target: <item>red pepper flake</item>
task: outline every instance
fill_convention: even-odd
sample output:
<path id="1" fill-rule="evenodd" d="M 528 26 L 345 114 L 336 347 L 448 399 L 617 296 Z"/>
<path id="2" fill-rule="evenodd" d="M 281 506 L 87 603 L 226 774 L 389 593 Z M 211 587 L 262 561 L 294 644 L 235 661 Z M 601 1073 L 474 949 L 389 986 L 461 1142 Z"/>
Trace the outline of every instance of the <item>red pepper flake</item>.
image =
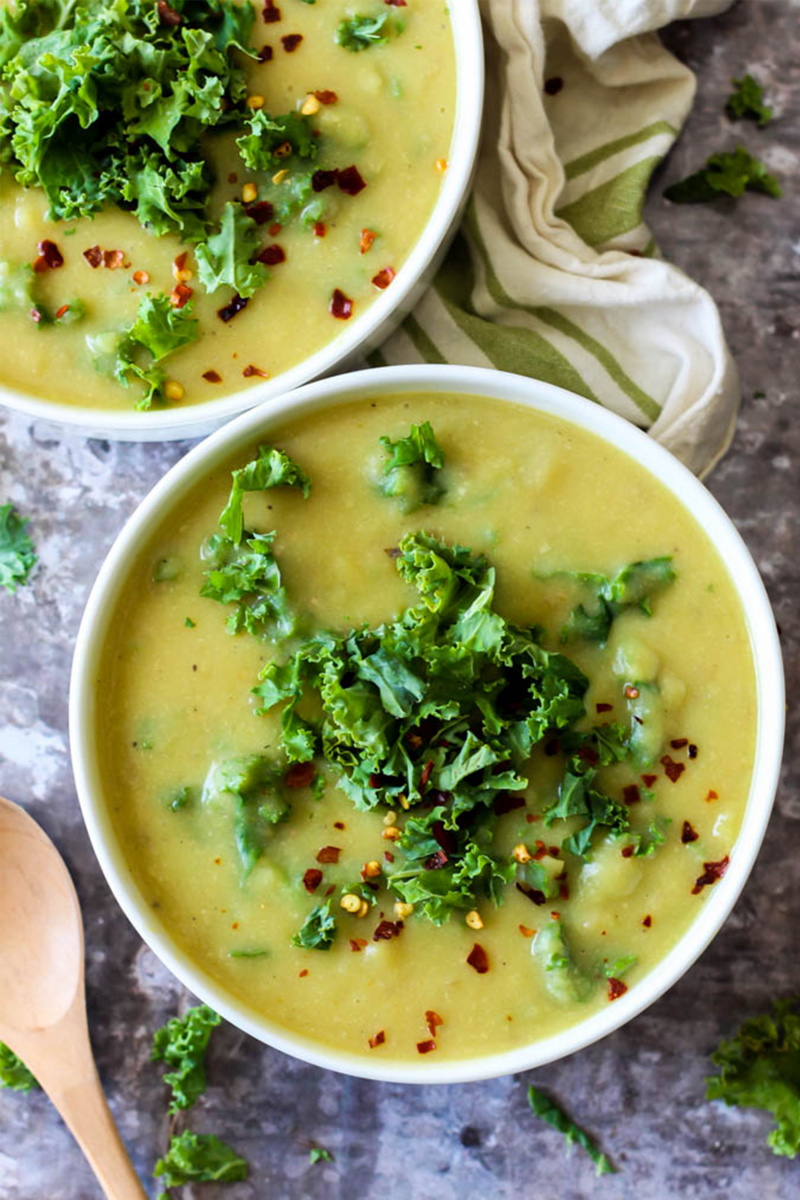
<path id="1" fill-rule="evenodd" d="M 301 978 L 306 977 L 309 973 L 308 969 L 304 967 L 299 973 L 299 978 Z"/>
<path id="2" fill-rule="evenodd" d="M 559 892 L 559 899 L 564 901 L 568 900 L 570 895 L 569 886 L 567 882 L 560 883 Z"/>
<path id="3" fill-rule="evenodd" d="M 138 270 L 133 273 L 132 279 L 139 286 L 149 283 L 151 278 L 148 272 L 144 270 Z"/>
<path id="4" fill-rule="evenodd" d="M 710 802 L 718 799 L 719 795 L 717 791 L 713 789 L 709 789 L 705 798 L 706 802 Z"/>
<path id="5" fill-rule="evenodd" d="M 640 693 L 639 689 L 632 685 L 627 685 L 624 689 L 624 694 L 627 699 L 636 699 L 639 697 Z"/>
<path id="6" fill-rule="evenodd" d="M 664 755 L 660 760 L 665 769 L 666 776 L 675 784 L 685 770 L 685 765 L 674 761 L 670 755 Z"/>
<path id="7" fill-rule="evenodd" d="M 354 306 L 353 301 L 346 296 L 340 289 L 335 288 L 330 302 L 329 309 L 331 315 L 338 319 L 347 320 L 352 316 Z"/>
<path id="8" fill-rule="evenodd" d="M 624 786 L 622 793 L 624 802 L 628 805 L 632 805 L 640 802 L 641 798 L 639 787 L 635 784 Z"/>
<path id="9" fill-rule="evenodd" d="M 518 928 L 523 937 L 531 938 L 535 935 L 537 931 L 528 927 L 523 924 L 519 924 Z"/>
<path id="10" fill-rule="evenodd" d="M 221 376 L 215 369 L 211 369 L 203 373 L 203 377 L 207 382 L 217 384 L 223 381 Z"/>
<path id="11" fill-rule="evenodd" d="M 424 766 L 420 776 L 420 790 L 422 791 L 428 784 L 434 765 L 433 760 L 429 760 Z"/>
<path id="12" fill-rule="evenodd" d="M 281 37 L 281 41 L 285 51 L 289 53 L 293 53 L 303 40 L 303 35 L 299 34 L 289 34 Z"/>
<path id="13" fill-rule="evenodd" d="M 704 873 L 698 877 L 692 890 L 692 894 L 699 894 L 705 886 L 711 886 L 724 876 L 729 864 L 729 857 L 727 854 L 723 859 L 717 862 L 706 862 L 703 864 L 704 868 Z"/>
<path id="14" fill-rule="evenodd" d="M 652 925 L 652 918 L 648 913 L 643 919 L 641 923 L 646 928 L 650 928 Z"/>
<path id="15" fill-rule="evenodd" d="M 683 821 L 681 838 L 682 844 L 688 844 L 698 840 L 699 835 L 688 821 Z"/>
<path id="16" fill-rule="evenodd" d="M 493 811 L 495 815 L 500 816 L 504 815 L 509 812 L 514 811 L 525 806 L 525 802 L 523 797 L 517 794 L 508 792 L 498 794 L 493 804 Z"/>
<path id="17" fill-rule="evenodd" d="M 404 924 L 402 920 L 394 922 L 385 919 L 380 921 L 373 934 L 373 941 L 386 940 L 390 940 L 394 937 L 398 937 L 404 928 Z"/>
<path id="18" fill-rule="evenodd" d="M 526 816 L 526 823 L 532 824 L 540 820 L 540 816 L 536 814 L 532 814 L 528 813 Z"/>
<path id="19" fill-rule="evenodd" d="M 328 106 L 337 102 L 338 96 L 336 92 L 331 90 L 323 89 L 314 92 L 315 97 L 319 100 L 321 104 Z"/>
<path id="20" fill-rule="evenodd" d="M 227 304 L 218 310 L 217 315 L 222 321 L 227 323 L 247 307 L 249 301 L 236 293 Z"/>
<path id="21" fill-rule="evenodd" d="M 559 920 L 560 918 L 560 912 L 556 911 L 551 911 L 550 915 L 551 919 L 555 920 Z"/>
<path id="22" fill-rule="evenodd" d="M 644 783 L 646 788 L 651 788 L 657 782 L 658 776 L 653 774 L 646 774 L 641 776 L 641 778 Z"/>
<path id="23" fill-rule="evenodd" d="M 443 1018 L 442 1018 L 433 1010 L 427 1010 L 425 1013 L 425 1018 L 431 1037 L 436 1037 L 436 1028 L 444 1024 Z"/>
<path id="24" fill-rule="evenodd" d="M 286 261 L 286 254 L 284 248 L 277 244 L 274 244 L 263 248 L 256 257 L 258 261 L 268 266 L 272 266 L 277 265 Z"/>
<path id="25" fill-rule="evenodd" d="M 287 771 L 284 777 L 284 782 L 288 787 L 296 789 L 309 786 L 313 780 L 316 770 L 313 762 L 301 762 L 299 763 L 294 763 Z"/>
<path id="26" fill-rule="evenodd" d="M 555 96 L 561 91 L 564 85 L 563 79 L 559 76 L 554 76 L 545 81 L 544 88 L 545 94 L 549 96 Z"/>
<path id="27" fill-rule="evenodd" d="M 266 200 L 261 200 L 248 205 L 244 206 L 244 213 L 253 220 L 260 226 L 271 220 L 274 214 L 274 207 L 272 203 Z"/>
<path id="28" fill-rule="evenodd" d="M 515 886 L 518 890 L 536 905 L 541 906 L 546 902 L 546 898 L 543 892 L 537 889 L 532 888 L 529 884 L 517 882 Z"/>
<path id="29" fill-rule="evenodd" d="M 680 749 L 688 745 L 688 738 L 680 738 L 678 739 L 674 739 L 670 741 L 670 747 L 674 749 Z"/>
<path id="30" fill-rule="evenodd" d="M 58 309 L 55 314 L 55 319 L 57 320 L 62 318 L 69 310 L 69 305 L 65 304 Z"/>
<path id="31" fill-rule="evenodd" d="M 587 746 L 582 746 L 578 752 L 578 757 L 592 766 L 596 766 L 599 761 L 599 754 L 594 748 Z"/>
<path id="32" fill-rule="evenodd" d="M 627 985 L 623 981 L 612 978 L 608 982 L 608 1001 L 614 1001 L 626 993 L 628 989 Z"/>
<path id="33" fill-rule="evenodd" d="M 355 165 L 350 166 L 338 172 L 337 180 L 340 190 L 349 195 L 354 196 L 360 193 L 367 186 L 366 183 Z"/>
<path id="34" fill-rule="evenodd" d="M 277 22 L 281 20 L 281 12 L 273 0 L 266 0 L 263 8 L 262 15 L 264 22 L 268 24 Z"/>
<path id="35" fill-rule="evenodd" d="M 272 46 L 265 44 L 261 48 L 257 56 L 259 62 L 266 63 L 273 59 L 274 53 Z"/>
<path id="36" fill-rule="evenodd" d="M 120 250 L 107 250 L 103 252 L 103 267 L 107 269 L 118 269 L 130 264 L 125 264 L 124 257 L 124 253 Z"/>
<path id="37" fill-rule="evenodd" d="M 547 855 L 547 848 L 543 842 L 537 839 L 535 845 L 536 843 L 537 848 L 532 857 L 534 861 L 539 861 Z"/>
<path id="38" fill-rule="evenodd" d="M 327 231 L 325 223 L 321 221 L 319 221 L 314 224 L 313 230 L 314 236 L 320 238 L 325 236 Z"/>
<path id="39" fill-rule="evenodd" d="M 394 862 L 394 856 L 392 852 L 385 850 L 384 853 L 384 859 L 390 863 Z"/>
<path id="40" fill-rule="evenodd" d="M 613 705 L 609 703 L 602 702 L 596 704 L 596 709 L 597 713 L 601 713 L 608 712 L 613 710 Z"/>
<path id="41" fill-rule="evenodd" d="M 320 863 L 338 863 L 341 848 L 334 846 L 325 846 L 316 854 L 316 861 Z"/>
<path id="42" fill-rule="evenodd" d="M 396 273 L 391 266 L 387 266 L 373 277 L 371 281 L 375 287 L 381 290 L 385 290 L 390 284 L 395 277 Z"/>
<path id="43" fill-rule="evenodd" d="M 489 971 L 489 963 L 488 956 L 484 948 L 480 944 L 476 942 L 466 960 L 469 965 L 479 974 L 483 974 Z"/>
<path id="44" fill-rule="evenodd" d="M 335 886 L 331 885 L 326 890 L 324 894 L 326 898 L 332 895 L 335 891 Z"/>
<path id="45" fill-rule="evenodd" d="M 269 235 L 273 237 L 277 236 L 281 232 L 282 228 L 281 224 L 276 222 L 269 226 L 268 231 Z"/>
<path id="46" fill-rule="evenodd" d="M 363 255 L 369 251 L 377 237 L 376 233 L 366 228 L 362 228 L 360 236 L 360 253 Z"/>
<path id="47" fill-rule="evenodd" d="M 417 1043 L 417 1049 L 420 1054 L 426 1054 L 435 1050 L 436 1048 L 436 1043 L 434 1039 L 422 1041 Z"/>
<path id="48" fill-rule="evenodd" d="M 340 821 L 333 822 L 333 827 L 339 830 L 345 830 L 346 827 L 344 822 Z"/>
<path id="49" fill-rule="evenodd" d="M 41 273 L 48 269 L 57 269 L 63 266 L 64 259 L 57 245 L 52 240 L 43 240 L 38 243 L 39 254 L 33 265 L 33 270 L 37 273 Z"/>
<path id="50" fill-rule="evenodd" d="M 631 857 L 634 853 L 635 846 L 631 845 L 627 845 L 622 848 L 621 853 L 623 857 L 627 858 Z"/>
<path id="51" fill-rule="evenodd" d="M 445 867 L 448 861 L 448 855 L 441 849 L 434 854 L 428 857 L 424 862 L 424 868 L 431 871 L 441 869 Z"/>
<path id="52" fill-rule="evenodd" d="M 339 170 L 335 169 L 319 169 L 312 174 L 311 180 L 312 188 L 315 193 L 319 193 L 334 185 L 336 182 Z"/>
<path id="53" fill-rule="evenodd" d="M 688 757 L 693 760 L 697 758 L 698 754 L 698 747 L 694 744 L 690 743 L 688 747 Z"/>
<path id="54" fill-rule="evenodd" d="M 317 868 L 308 868 L 303 877 L 303 884 L 307 892 L 311 894 L 317 889 L 322 881 L 323 876 L 323 872 Z"/>
<path id="55" fill-rule="evenodd" d="M 98 244 L 84 251 L 83 256 L 92 268 L 95 269 L 103 263 L 103 253 Z"/>
<path id="56" fill-rule="evenodd" d="M 244 368 L 242 373 L 244 377 L 248 378 L 254 376 L 258 376 L 262 378 L 270 379 L 270 373 L 252 364 L 251 364 Z"/>
<path id="57" fill-rule="evenodd" d="M 392 6 L 399 7 L 403 7 L 407 6 L 407 0 L 384 0 L 385 4 Z"/>
<path id="58" fill-rule="evenodd" d="M 350 947 L 353 952 L 360 952 L 368 944 L 365 938 L 351 938 L 349 941 Z"/>
<path id="59" fill-rule="evenodd" d="M 173 268 L 175 273 L 176 273 L 185 269 L 188 256 L 188 251 L 183 251 L 174 258 L 173 263 Z"/>
<path id="60" fill-rule="evenodd" d="M 385 1043 L 386 1039 L 385 1030 L 381 1030 L 367 1040 L 370 1048 L 376 1048 Z"/>
<path id="61" fill-rule="evenodd" d="M 157 0 L 157 11 L 160 22 L 164 25 L 175 28 L 181 24 L 182 19 L 181 15 L 164 0 Z"/>
<path id="62" fill-rule="evenodd" d="M 184 283 L 178 283 L 170 294 L 169 299 L 172 306 L 179 309 L 183 308 L 191 297 L 193 293 L 193 289 Z"/>

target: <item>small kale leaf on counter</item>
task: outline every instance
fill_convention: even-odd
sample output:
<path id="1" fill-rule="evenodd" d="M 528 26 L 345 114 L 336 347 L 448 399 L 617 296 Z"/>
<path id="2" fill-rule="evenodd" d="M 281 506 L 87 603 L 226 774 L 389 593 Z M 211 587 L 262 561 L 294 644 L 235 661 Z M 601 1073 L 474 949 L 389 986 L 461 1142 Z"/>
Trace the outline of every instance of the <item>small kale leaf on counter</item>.
<path id="1" fill-rule="evenodd" d="M 22 1092 L 27 1092 L 40 1086 L 34 1076 L 17 1055 L 4 1043 L 0 1041 L 0 1087 Z"/>
<path id="2" fill-rule="evenodd" d="M 596 1166 L 596 1175 L 600 1175 L 617 1172 L 609 1160 L 596 1146 L 586 1133 L 579 1127 L 551 1100 L 533 1085 L 528 1088 L 528 1101 L 533 1113 L 564 1135 L 566 1147 L 576 1143 L 586 1151 Z"/>
<path id="3" fill-rule="evenodd" d="M 28 518 L 21 518 L 11 503 L 0 505 L 0 585 L 10 592 L 15 592 L 18 585 L 24 585 L 37 560 L 34 545 L 27 532 Z"/>
<path id="4" fill-rule="evenodd" d="M 155 1032 L 151 1057 L 153 1061 L 161 1061 L 173 1069 L 165 1074 L 164 1080 L 173 1089 L 168 1112 L 173 1113 L 191 1108 L 207 1087 L 207 1079 L 205 1062 L 209 1039 L 213 1028 L 220 1024 L 221 1017 L 207 1005 L 199 1005 L 188 1009 L 183 1016 L 173 1018 Z"/>
<path id="5" fill-rule="evenodd" d="M 773 118 L 773 109 L 763 103 L 763 89 L 750 74 L 746 74 L 740 79 L 732 79 L 733 89 L 726 102 L 726 110 L 733 119 L 750 118 L 756 120 L 760 128 L 764 126 Z"/>
<path id="6" fill-rule="evenodd" d="M 725 195 L 737 199 L 747 190 L 763 193 L 774 198 L 782 196 L 782 190 L 776 177 L 769 172 L 763 163 L 742 146 L 738 146 L 732 151 L 723 151 L 711 155 L 703 168 L 677 183 L 665 189 L 664 196 L 674 203 L 700 203 L 709 202 Z"/>
<path id="7" fill-rule="evenodd" d="M 246 1180 L 248 1172 L 247 1163 L 227 1144 L 212 1134 L 198 1134 L 188 1131 L 173 1136 L 166 1155 L 157 1161 L 154 1172 L 162 1187 L 171 1188 L 194 1182 L 234 1182 Z M 159 1194 L 159 1200 L 168 1200 L 166 1191 Z"/>

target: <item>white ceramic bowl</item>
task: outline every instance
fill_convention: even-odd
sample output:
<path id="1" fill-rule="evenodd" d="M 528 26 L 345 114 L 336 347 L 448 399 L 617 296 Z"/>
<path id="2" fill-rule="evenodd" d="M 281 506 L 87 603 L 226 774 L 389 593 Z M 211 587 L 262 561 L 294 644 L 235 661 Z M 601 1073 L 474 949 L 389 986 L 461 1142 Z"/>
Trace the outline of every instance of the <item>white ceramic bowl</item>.
<path id="1" fill-rule="evenodd" d="M 456 58 L 456 111 L 448 161 L 449 165 L 437 203 L 420 238 L 390 286 L 378 296 L 364 314 L 351 320 L 335 339 L 286 372 L 243 391 L 184 408 L 164 408 L 138 412 L 133 409 L 105 411 L 50 401 L 0 385 L 0 403 L 36 419 L 70 427 L 86 436 L 125 441 L 163 441 L 203 437 L 222 426 L 230 418 L 316 378 L 356 366 L 359 360 L 380 345 L 414 307 L 432 280 L 459 225 L 469 195 L 477 154 L 483 108 L 484 74 L 483 39 L 477 0 L 459 0 L 449 6 Z"/>
<path id="2" fill-rule="evenodd" d="M 416 1083 L 436 1083 L 474 1080 L 533 1068 L 583 1048 L 616 1029 L 650 1005 L 683 975 L 718 932 L 744 887 L 766 830 L 778 778 L 783 743 L 784 691 L 781 655 L 773 615 L 759 574 L 738 532 L 713 497 L 686 468 L 640 430 L 601 407 L 552 385 L 501 372 L 463 367 L 430 365 L 386 368 L 333 378 L 307 385 L 241 417 L 202 443 L 171 469 L 136 510 L 113 545 L 90 595 L 77 639 L 71 683 L 70 718 L 72 760 L 83 815 L 99 862 L 119 903 L 144 940 L 183 983 L 235 1025 L 272 1046 L 320 1066 L 367 1078 Z M 704 528 L 730 573 L 745 613 L 755 660 L 758 722 L 753 778 L 741 831 L 731 854 L 730 867 L 705 901 L 690 929 L 653 971 L 612 1005 L 556 1035 L 512 1051 L 450 1063 L 382 1063 L 321 1046 L 278 1027 L 248 1009 L 197 966 L 171 938 L 135 885 L 104 802 L 95 750 L 96 697 L 94 687 L 104 641 L 132 564 L 155 525 L 223 461 L 247 452 L 286 420 L 354 399 L 400 393 L 438 391 L 485 396 L 526 405 L 582 427 L 628 454 L 666 486 Z"/>

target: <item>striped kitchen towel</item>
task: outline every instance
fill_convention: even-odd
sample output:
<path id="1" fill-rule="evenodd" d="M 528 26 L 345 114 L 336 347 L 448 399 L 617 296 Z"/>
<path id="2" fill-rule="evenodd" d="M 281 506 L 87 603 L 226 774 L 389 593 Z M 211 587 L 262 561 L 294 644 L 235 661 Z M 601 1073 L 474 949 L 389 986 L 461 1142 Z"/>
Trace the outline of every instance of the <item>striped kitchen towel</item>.
<path id="1" fill-rule="evenodd" d="M 650 174 L 671 147 L 691 107 L 695 88 L 694 75 L 663 48 L 655 31 L 673 19 L 719 13 L 731 0 L 481 0 L 487 47 L 486 112 L 476 181 L 463 228 L 430 290 L 406 321 L 370 359 L 375 365 L 428 361 L 493 366 L 555 383 L 601 403 L 643 427 L 699 475 L 708 471 L 725 451 L 732 437 L 739 398 L 737 377 L 713 299 L 679 269 L 661 259 L 641 215 Z"/>

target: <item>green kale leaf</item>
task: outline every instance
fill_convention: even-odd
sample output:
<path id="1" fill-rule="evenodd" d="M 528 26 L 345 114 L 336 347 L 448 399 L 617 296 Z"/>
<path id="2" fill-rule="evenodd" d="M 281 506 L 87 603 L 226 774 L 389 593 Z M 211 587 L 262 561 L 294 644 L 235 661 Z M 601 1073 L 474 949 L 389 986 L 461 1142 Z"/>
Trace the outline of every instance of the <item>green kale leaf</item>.
<path id="1" fill-rule="evenodd" d="M 237 544 L 241 541 L 243 532 L 243 497 L 246 492 L 264 490 L 281 486 L 301 489 L 305 500 L 310 495 L 311 481 L 302 469 L 282 451 L 270 446 L 260 446 L 257 457 L 245 466 L 232 472 L 232 486 L 228 501 L 220 517 L 219 523 L 229 538 Z"/>
<path id="2" fill-rule="evenodd" d="M 309 1163 L 313 1165 L 321 1161 L 333 1161 L 333 1156 L 328 1150 L 322 1147 L 316 1146 L 309 1151 Z M 314 0 L 305 0 L 306 3 L 312 2 L 313 4 Z"/>
<path id="3" fill-rule="evenodd" d="M 379 487 L 384 495 L 397 498 L 404 513 L 410 513 L 424 505 L 436 505 L 445 493 L 445 489 L 438 480 L 440 472 L 444 465 L 444 454 L 428 421 L 418 425 L 412 424 L 409 435 L 394 442 L 387 436 L 380 437 L 380 443 L 388 453 Z"/>
<path id="4" fill-rule="evenodd" d="M 291 943 L 294 947 L 310 949 L 328 950 L 333 943 L 336 935 L 336 923 L 331 911 L 331 899 L 323 904 L 316 906 L 306 918 L 300 930 L 292 936 Z"/>
<path id="5" fill-rule="evenodd" d="M 196 246 L 195 251 L 199 280 L 208 293 L 224 286 L 229 287 L 242 298 L 249 298 L 261 287 L 268 277 L 268 272 L 265 266 L 254 258 L 259 247 L 258 226 L 238 202 L 228 201 L 223 208 L 219 230 L 206 241 Z"/>
<path id="6" fill-rule="evenodd" d="M 581 637 L 605 645 L 614 619 L 625 611 L 637 607 L 648 616 L 652 615 L 651 598 L 675 581 L 676 574 L 671 565 L 672 560 L 669 555 L 627 565 L 612 580 L 598 574 L 579 574 L 575 577 L 581 582 L 596 587 L 597 607 L 589 610 L 581 603 L 573 609 L 561 635 L 562 643 L 573 637 Z"/>
<path id="7" fill-rule="evenodd" d="M 389 14 L 384 13 L 375 16 L 359 15 L 344 19 L 339 24 L 336 35 L 337 44 L 353 52 L 357 52 L 387 43 L 389 29 L 385 28 L 389 19 Z"/>
<path id="8" fill-rule="evenodd" d="M 779 182 L 767 169 L 765 165 L 742 146 L 737 146 L 734 151 L 725 151 L 711 155 L 702 169 L 664 190 L 664 197 L 675 203 L 700 203 L 712 201 L 725 194 L 735 199 L 748 190 L 763 193 L 774 198 L 780 197 L 782 192 Z"/>
<path id="9" fill-rule="evenodd" d="M 706 1079 L 708 1100 L 719 1099 L 732 1106 L 761 1108 L 771 1113 L 777 1123 L 766 1140 L 776 1155 L 794 1158 L 800 1153 L 800 995 L 773 1002 L 770 1013 L 745 1021 L 735 1036 L 728 1041 L 723 1040 L 711 1058 L 720 1073 Z"/>
<path id="10" fill-rule="evenodd" d="M 596 1166 L 596 1175 L 615 1173 L 615 1169 L 604 1154 L 600 1152 L 588 1135 L 573 1122 L 564 1111 L 538 1089 L 530 1085 L 528 1092 L 528 1101 L 533 1113 L 564 1135 L 566 1147 L 576 1143 L 586 1151 Z"/>
<path id="11" fill-rule="evenodd" d="M 24 585 L 37 560 L 34 544 L 27 532 L 28 519 L 20 517 L 11 502 L 0 505 L 0 585 L 10 592 L 15 592 L 18 585 Z"/>
<path id="12" fill-rule="evenodd" d="M 745 74 L 741 79 L 732 79 L 733 89 L 726 102 L 726 110 L 733 119 L 750 118 L 757 120 L 759 128 L 764 126 L 773 118 L 773 109 L 763 103 L 763 89 L 751 75 Z"/>
<path id="13" fill-rule="evenodd" d="M 206 1068 L 205 1064 L 207 1048 L 212 1029 L 220 1023 L 221 1017 L 205 1004 L 187 1009 L 183 1016 L 170 1019 L 166 1024 L 155 1032 L 151 1060 L 163 1062 L 173 1069 L 164 1075 L 164 1081 L 173 1089 L 168 1112 L 173 1113 L 191 1108 L 207 1086 Z"/>
<path id="14" fill-rule="evenodd" d="M 290 807 L 283 785 L 284 772 L 282 767 L 271 758 L 260 754 L 233 758 L 213 763 L 206 777 L 201 798 L 203 804 L 227 809 L 233 799 L 234 807 L 234 835 L 242 866 L 244 880 L 248 877 L 275 834 L 275 826 L 289 817 Z"/>
<path id="15" fill-rule="evenodd" d="M 237 143 L 243 163 L 251 171 L 269 171 L 287 165 L 287 160 L 292 154 L 302 159 L 314 159 L 317 154 L 317 140 L 314 136 L 311 118 L 292 112 L 273 118 L 263 109 L 253 111 L 247 120 L 248 133 L 238 138 Z"/>
<path id="16" fill-rule="evenodd" d="M 22 1092 L 27 1092 L 40 1086 L 31 1072 L 13 1051 L 4 1043 L 0 1041 L 0 1087 L 8 1088 Z"/>
<path id="17" fill-rule="evenodd" d="M 99 370 L 113 371 L 114 378 L 127 387 L 132 379 L 145 385 L 145 392 L 135 406 L 139 409 L 149 409 L 153 403 L 165 401 L 164 388 L 167 377 L 161 363 L 166 357 L 185 346 L 193 343 L 198 337 L 198 321 L 192 317 L 191 301 L 182 308 L 173 307 L 168 296 L 160 294 L 153 296 L 148 294 L 141 298 L 136 319 L 131 326 L 120 334 L 110 333 L 86 338 L 87 345 Z"/>
<path id="18" fill-rule="evenodd" d="M 153 1172 L 164 1188 L 171 1188 L 194 1182 L 233 1182 L 246 1180 L 248 1172 L 247 1163 L 228 1145 L 212 1134 L 196 1134 L 187 1129 L 183 1134 L 173 1135 L 166 1155 L 157 1161 Z"/>

